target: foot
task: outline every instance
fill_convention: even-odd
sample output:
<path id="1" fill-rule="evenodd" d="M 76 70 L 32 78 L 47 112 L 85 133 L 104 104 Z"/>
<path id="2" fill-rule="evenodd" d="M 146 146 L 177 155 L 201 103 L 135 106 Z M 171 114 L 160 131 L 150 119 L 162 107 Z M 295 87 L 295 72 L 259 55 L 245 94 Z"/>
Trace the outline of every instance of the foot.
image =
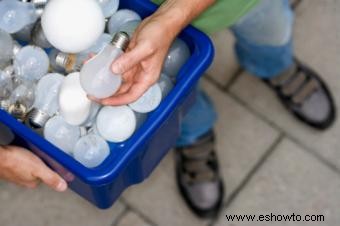
<path id="1" fill-rule="evenodd" d="M 289 69 L 280 75 L 268 80 L 264 80 L 277 94 L 283 104 L 301 121 L 315 128 L 320 130 L 328 128 L 334 123 L 336 116 L 336 111 L 334 102 L 331 94 L 326 84 L 319 75 L 307 66 L 296 60 L 295 61 L 294 65 Z"/>
<path id="2" fill-rule="evenodd" d="M 190 146 L 179 148 L 176 151 L 176 171 L 177 183 L 182 196 L 188 205 L 196 215 L 202 218 L 211 218 L 217 216 L 221 208 L 224 195 L 224 189 L 222 180 L 219 171 L 218 163 L 216 154 L 214 150 L 214 136 L 213 132 L 210 132 L 199 139 L 198 139 L 196 143 Z"/>

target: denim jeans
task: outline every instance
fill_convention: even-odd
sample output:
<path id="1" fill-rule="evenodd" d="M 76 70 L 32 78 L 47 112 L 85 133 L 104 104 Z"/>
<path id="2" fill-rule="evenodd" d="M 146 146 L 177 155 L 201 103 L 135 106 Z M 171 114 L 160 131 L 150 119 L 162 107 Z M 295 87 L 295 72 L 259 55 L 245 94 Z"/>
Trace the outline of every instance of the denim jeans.
<path id="1" fill-rule="evenodd" d="M 294 16 L 288 0 L 262 0 L 259 4 L 246 15 L 241 18 L 231 29 L 236 39 L 235 50 L 240 65 L 250 73 L 261 78 L 270 78 L 279 74 L 288 68 L 293 64 L 292 29 Z M 192 144 L 198 138 L 212 129 L 217 119 L 217 115 L 211 102 L 207 96 L 199 90 L 196 102 L 188 114 L 184 117 L 181 130 L 181 135 L 177 143 L 178 147 Z"/>

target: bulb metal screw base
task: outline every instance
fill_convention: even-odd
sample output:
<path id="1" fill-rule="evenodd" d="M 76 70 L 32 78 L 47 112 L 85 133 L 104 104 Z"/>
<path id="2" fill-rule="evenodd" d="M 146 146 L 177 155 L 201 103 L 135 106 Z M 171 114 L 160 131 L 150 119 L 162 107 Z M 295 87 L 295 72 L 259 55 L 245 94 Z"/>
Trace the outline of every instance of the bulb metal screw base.
<path id="1" fill-rule="evenodd" d="M 18 120 L 22 122 L 24 121 L 27 115 L 27 107 L 20 103 L 16 103 L 11 105 L 8 107 L 8 112 L 14 117 Z"/>
<path id="2" fill-rule="evenodd" d="M 49 120 L 50 116 L 45 112 L 35 108 L 29 113 L 28 118 L 28 120 L 31 126 L 35 128 L 40 128 L 44 127 L 48 120 Z"/>
<path id="3" fill-rule="evenodd" d="M 112 45 L 123 50 L 123 51 L 127 51 L 126 50 L 129 44 L 130 40 L 130 39 L 129 35 L 125 32 L 117 32 L 119 33 L 115 34 L 111 42 Z"/>

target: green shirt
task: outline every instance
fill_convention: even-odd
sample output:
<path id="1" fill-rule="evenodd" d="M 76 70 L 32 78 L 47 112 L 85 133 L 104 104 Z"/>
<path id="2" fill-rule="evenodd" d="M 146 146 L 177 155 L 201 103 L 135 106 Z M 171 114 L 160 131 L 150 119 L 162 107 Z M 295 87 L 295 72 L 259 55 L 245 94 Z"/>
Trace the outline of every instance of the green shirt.
<path id="1" fill-rule="evenodd" d="M 234 24 L 239 19 L 244 15 L 254 6 L 260 1 L 258 0 L 217 0 L 216 3 L 209 8 L 195 20 L 192 24 L 199 29 L 207 33 L 212 33 L 228 27 Z M 160 4 L 166 0 L 151 0 L 157 4 Z"/>

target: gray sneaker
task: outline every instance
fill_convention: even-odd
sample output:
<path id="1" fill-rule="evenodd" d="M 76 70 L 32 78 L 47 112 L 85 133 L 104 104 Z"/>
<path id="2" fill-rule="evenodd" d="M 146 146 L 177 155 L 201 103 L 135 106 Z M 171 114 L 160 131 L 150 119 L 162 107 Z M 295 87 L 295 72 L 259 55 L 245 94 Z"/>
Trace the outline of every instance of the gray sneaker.
<path id="1" fill-rule="evenodd" d="M 176 171 L 177 183 L 181 194 L 187 204 L 198 217 L 205 218 L 212 218 L 217 216 L 220 211 L 222 205 L 224 194 L 224 188 L 221 176 L 220 176 L 217 156 L 214 150 L 214 145 L 215 141 L 213 132 L 212 131 L 197 140 L 193 145 L 179 148 L 176 151 Z"/>

